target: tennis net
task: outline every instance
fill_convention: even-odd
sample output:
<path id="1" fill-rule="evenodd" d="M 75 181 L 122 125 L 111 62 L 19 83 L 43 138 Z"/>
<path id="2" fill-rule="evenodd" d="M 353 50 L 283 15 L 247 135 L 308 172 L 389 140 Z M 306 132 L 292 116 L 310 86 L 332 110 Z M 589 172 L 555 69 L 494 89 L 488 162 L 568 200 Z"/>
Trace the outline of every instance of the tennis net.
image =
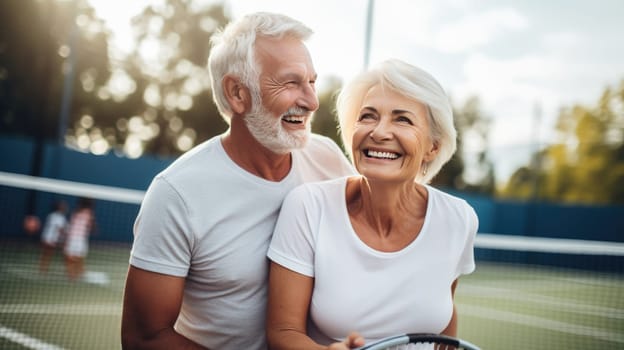
<path id="1" fill-rule="evenodd" d="M 0 172 L 0 294 L 0 349 L 120 349 L 121 304 L 132 238 L 132 226 L 144 192 L 134 190 Z M 78 280 L 68 278 L 67 267 L 63 251 L 63 239 L 53 250 L 46 250 L 40 241 L 42 231 L 47 216 L 57 202 L 62 201 L 68 205 L 67 220 L 81 197 L 94 199 L 95 228 L 91 233 L 87 255 L 84 262 L 84 272 Z"/>
<path id="2" fill-rule="evenodd" d="M 5 173 L 0 173 L 0 349 L 119 349 L 122 296 L 132 237 L 132 227 L 144 192 L 140 191 Z M 459 336 L 486 349 L 567 349 L 624 348 L 624 299 L 620 295 L 624 287 L 624 247 L 622 243 L 512 236 L 481 233 L 477 235 L 475 254 L 478 268 L 473 274 L 461 278 L 456 296 L 459 319 Z M 54 202 L 64 199 L 72 209 L 80 197 L 94 198 L 97 230 L 91 237 L 83 278 L 74 282 L 67 278 L 61 248 L 56 251 L 45 274 L 40 271 L 41 247 L 39 243 L 40 228 L 30 235 L 24 228 L 24 216 L 34 214 L 43 223 Z"/>

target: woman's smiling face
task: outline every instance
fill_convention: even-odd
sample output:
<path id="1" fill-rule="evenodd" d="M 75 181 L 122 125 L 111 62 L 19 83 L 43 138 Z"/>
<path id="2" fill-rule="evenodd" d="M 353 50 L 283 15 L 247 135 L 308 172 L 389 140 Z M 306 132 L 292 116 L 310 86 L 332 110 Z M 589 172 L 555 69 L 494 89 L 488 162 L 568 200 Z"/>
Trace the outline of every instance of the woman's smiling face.
<path id="1" fill-rule="evenodd" d="M 431 161 L 439 150 L 432 140 L 427 107 L 418 101 L 404 96 L 392 90 L 381 85 L 374 85 L 368 92 L 364 98 L 355 125 L 352 146 L 354 163 L 358 171 L 369 179 L 373 179 L 397 181 L 413 181 L 422 169 L 422 164 Z"/>

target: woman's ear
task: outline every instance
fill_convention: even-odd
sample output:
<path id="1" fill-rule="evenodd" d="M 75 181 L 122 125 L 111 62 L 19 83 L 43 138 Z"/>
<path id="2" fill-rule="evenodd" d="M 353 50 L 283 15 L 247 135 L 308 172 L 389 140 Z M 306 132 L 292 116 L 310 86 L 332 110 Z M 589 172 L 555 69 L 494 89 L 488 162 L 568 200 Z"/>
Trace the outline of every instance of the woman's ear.
<path id="1" fill-rule="evenodd" d="M 429 162 L 433 161 L 436 157 L 440 149 L 439 146 L 439 142 L 435 141 L 434 141 L 431 146 L 431 147 L 426 153 L 424 157 L 425 162 Z"/>
<path id="2" fill-rule="evenodd" d="M 225 75 L 222 81 L 223 86 L 224 94 L 232 110 L 235 115 L 244 115 L 250 109 L 251 105 L 251 97 L 249 93 L 248 88 L 243 85 L 238 78 L 231 75 Z"/>

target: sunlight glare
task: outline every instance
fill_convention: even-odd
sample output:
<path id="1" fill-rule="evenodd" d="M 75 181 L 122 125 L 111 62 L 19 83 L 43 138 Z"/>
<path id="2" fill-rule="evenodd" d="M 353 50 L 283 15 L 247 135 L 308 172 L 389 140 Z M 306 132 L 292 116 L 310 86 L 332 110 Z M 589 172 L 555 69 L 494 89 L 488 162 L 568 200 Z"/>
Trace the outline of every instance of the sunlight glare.
<path id="1" fill-rule="evenodd" d="M 103 155 L 107 153 L 110 148 L 108 141 L 100 136 L 100 137 L 96 138 L 91 144 L 89 148 L 90 152 L 96 155 Z"/>
<path id="2" fill-rule="evenodd" d="M 124 151 L 127 156 L 132 159 L 137 158 L 141 156 L 143 152 L 143 145 L 141 141 L 138 136 L 134 135 L 129 135 L 124 145 Z"/>
<path id="3" fill-rule="evenodd" d="M 165 0 L 136 0 L 124 2 L 121 7 L 118 1 L 104 0 L 87 0 L 94 9 L 97 17 L 101 18 L 105 25 L 111 32 L 111 46 L 127 54 L 131 52 L 136 45 L 132 29 L 131 19 L 142 12 L 148 5 L 159 7 L 164 5 Z"/>
<path id="4" fill-rule="evenodd" d="M 177 102 L 177 107 L 178 109 L 183 111 L 187 111 L 191 109 L 193 105 L 193 100 L 190 95 L 183 94 L 178 97 Z"/>
<path id="5" fill-rule="evenodd" d="M 154 107 L 158 107 L 160 106 L 162 101 L 160 93 L 157 85 L 153 84 L 149 84 L 145 89 L 143 98 L 145 102 L 146 103 L 150 106 Z"/>
<path id="6" fill-rule="evenodd" d="M 92 127 L 94 124 L 94 120 L 92 116 L 87 114 L 86 114 L 82 116 L 79 123 L 81 124 L 79 125 L 85 129 L 88 129 Z"/>
<path id="7" fill-rule="evenodd" d="M 136 89 L 136 83 L 124 70 L 120 69 L 115 69 L 112 73 L 108 84 L 110 93 L 112 94 L 114 100 L 118 102 L 122 101 L 129 95 L 133 93 Z"/>

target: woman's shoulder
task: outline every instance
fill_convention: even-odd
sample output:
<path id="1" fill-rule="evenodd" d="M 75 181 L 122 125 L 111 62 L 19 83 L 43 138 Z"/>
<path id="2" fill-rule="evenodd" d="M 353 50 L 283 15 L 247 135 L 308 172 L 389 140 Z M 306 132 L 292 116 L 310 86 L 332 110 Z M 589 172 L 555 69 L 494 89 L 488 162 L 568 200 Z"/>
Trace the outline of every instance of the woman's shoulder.
<path id="1" fill-rule="evenodd" d="M 464 214 L 467 210 L 469 211 L 473 211 L 472 207 L 465 199 L 442 190 L 437 188 L 430 185 L 426 185 L 428 192 L 429 196 L 429 200 L 433 200 L 437 205 L 439 207 L 446 209 L 454 209 Z"/>
<path id="2" fill-rule="evenodd" d="M 429 194 L 429 201 L 431 201 L 431 205 L 430 207 L 435 217 L 443 217 L 445 221 L 450 221 L 467 223 L 470 231 L 476 233 L 478 226 L 479 219 L 477 214 L 473 207 L 464 199 L 460 197 L 430 186 L 427 186 Z"/>

